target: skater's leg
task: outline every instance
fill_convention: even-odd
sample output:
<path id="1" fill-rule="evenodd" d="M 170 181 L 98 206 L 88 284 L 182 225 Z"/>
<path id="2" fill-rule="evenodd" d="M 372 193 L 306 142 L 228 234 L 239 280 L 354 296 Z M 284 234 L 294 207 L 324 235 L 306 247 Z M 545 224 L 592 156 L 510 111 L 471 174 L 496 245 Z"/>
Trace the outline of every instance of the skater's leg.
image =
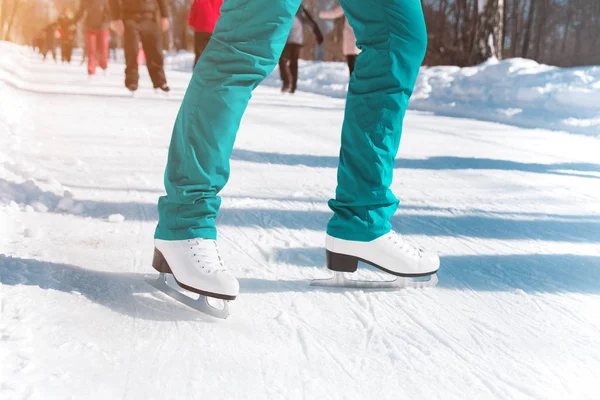
<path id="1" fill-rule="evenodd" d="M 97 48 L 96 47 L 97 43 L 96 38 L 96 32 L 87 31 L 86 33 L 87 53 L 87 57 L 88 63 L 87 65 L 88 75 L 94 75 L 96 70 L 96 52 Z"/>
<path id="2" fill-rule="evenodd" d="M 397 208 L 398 201 L 390 189 L 394 164 L 401 136 L 403 119 L 426 48 L 427 35 L 420 0 L 383 0 L 375 2 L 366 2 L 362 0 L 340 0 L 341 4 L 357 38 L 357 45 L 362 51 L 357 57 L 355 70 L 350 80 L 343 126 L 336 197 L 328 203 L 335 214 L 327 226 L 328 235 L 342 239 L 358 241 L 370 241 L 389 232 L 391 228 L 389 221 Z"/>
<path id="3" fill-rule="evenodd" d="M 225 0 L 213 36 L 199 60 L 186 93 L 173 130 L 165 176 L 167 196 L 161 197 L 158 208 L 159 221 L 155 236 L 160 239 L 173 240 L 196 238 L 216 239 L 215 219 L 220 205 L 220 199 L 217 195 L 227 182 L 229 175 L 229 160 L 240 121 L 250 99 L 252 90 L 273 70 L 284 46 L 291 27 L 292 20 L 300 5 L 300 0 L 279 0 L 267 1 Z"/>
<path id="4" fill-rule="evenodd" d="M 290 73 L 291 83 L 290 92 L 295 93 L 297 87 L 298 73 L 298 64 L 299 54 L 302 46 L 297 44 L 292 44 L 290 54 Z"/>
<path id="5" fill-rule="evenodd" d="M 196 31 L 194 34 L 194 39 L 195 59 L 194 66 L 197 65 L 198 60 L 210 40 L 211 36 L 211 32 L 207 32 Z"/>
<path id="6" fill-rule="evenodd" d="M 282 92 L 289 90 L 291 82 L 291 75 L 289 67 L 290 55 L 289 56 L 290 50 L 290 45 L 286 44 L 280 57 L 278 62 L 280 77 L 282 81 Z"/>
<path id="7" fill-rule="evenodd" d="M 166 84 L 166 79 L 163 64 L 163 58 L 161 46 L 159 26 L 156 21 L 152 19 L 153 20 L 145 20 L 139 23 L 142 45 L 146 58 L 146 63 L 149 74 L 155 88 L 160 87 Z"/>
<path id="8" fill-rule="evenodd" d="M 72 43 L 69 41 L 67 41 L 65 49 L 65 61 L 68 63 L 70 63 L 71 59 L 72 47 Z"/>
<path id="9" fill-rule="evenodd" d="M 108 65 L 109 51 L 109 30 L 105 31 L 101 31 L 97 32 L 96 37 L 96 41 L 98 49 L 99 57 L 99 65 L 101 69 L 106 70 Z"/>
<path id="10" fill-rule="evenodd" d="M 139 49 L 139 34 L 137 24 L 134 20 L 125 20 L 124 23 L 125 28 L 124 31 L 124 48 L 126 65 L 125 74 L 125 84 L 128 88 L 131 84 L 137 87 L 139 78 L 137 58 Z"/>
<path id="11" fill-rule="evenodd" d="M 87 31 L 84 35 L 84 45 L 82 57 L 80 64 L 81 65 L 83 65 L 85 63 L 87 56 L 87 35 Z"/>

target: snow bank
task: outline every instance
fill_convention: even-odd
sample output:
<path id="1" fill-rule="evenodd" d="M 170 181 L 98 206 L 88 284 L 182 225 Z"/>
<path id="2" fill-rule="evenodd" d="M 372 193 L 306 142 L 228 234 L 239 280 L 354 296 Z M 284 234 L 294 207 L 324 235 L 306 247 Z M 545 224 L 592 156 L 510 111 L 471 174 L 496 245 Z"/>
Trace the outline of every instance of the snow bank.
<path id="1" fill-rule="evenodd" d="M 125 221 L 125 217 L 123 215 L 119 214 L 112 214 L 108 217 L 108 221 L 112 223 L 121 223 Z"/>
<path id="2" fill-rule="evenodd" d="M 31 122 L 25 118 L 25 112 L 29 106 L 22 96 L 20 91 L 15 89 L 2 79 L 2 71 L 10 68 L 18 71 L 23 59 L 24 48 L 10 43 L 2 42 L 0 47 L 3 51 L 0 55 L 0 210 L 4 209 L 7 213 L 20 211 L 44 213 L 50 211 L 77 214 L 83 213 L 85 209 L 84 204 L 74 200 L 71 192 L 46 172 L 40 170 L 28 159 L 20 155 L 23 149 L 33 144 L 24 141 L 21 130 L 31 129 Z M 21 74 L 27 74 L 26 70 L 21 69 Z"/>
<path id="3" fill-rule="evenodd" d="M 596 136 L 600 134 L 600 67 L 560 68 L 541 65 L 532 60 L 516 58 L 502 61 L 492 61 L 473 67 L 464 68 L 452 67 L 440 67 L 422 68 L 410 105 L 412 109 L 434 112 L 447 115 L 467 117 L 532 127 L 541 127 L 589 134 Z"/>
<path id="4" fill-rule="evenodd" d="M 596 136 L 600 134 L 600 66 L 575 68 L 559 68 L 539 64 L 532 60 L 516 58 L 502 61 L 492 60 L 477 66 L 462 68 L 451 66 L 425 67 L 421 70 L 409 108 L 414 110 L 434 112 L 439 114 L 513 124 L 526 127 L 562 130 Z M 301 61 L 299 67 L 298 90 L 339 98 L 345 97 L 348 83 L 348 71 L 345 63 Z M 188 53 L 172 53 L 167 58 L 167 64 L 171 69 L 179 71 L 191 71 L 193 67 L 193 55 Z M 278 68 L 265 80 L 264 85 L 277 87 L 281 85 Z"/>
<path id="5" fill-rule="evenodd" d="M 81 214 L 85 212 L 85 207 L 84 203 L 75 201 L 71 192 L 55 181 L 43 183 L 31 178 L 23 181 L 22 178 L 10 172 L 11 164 L 0 164 L 0 208 L 8 206 L 11 210 L 20 210 L 28 212 L 36 211 L 42 213 L 50 211 L 57 212 L 63 212 L 73 214 Z"/>

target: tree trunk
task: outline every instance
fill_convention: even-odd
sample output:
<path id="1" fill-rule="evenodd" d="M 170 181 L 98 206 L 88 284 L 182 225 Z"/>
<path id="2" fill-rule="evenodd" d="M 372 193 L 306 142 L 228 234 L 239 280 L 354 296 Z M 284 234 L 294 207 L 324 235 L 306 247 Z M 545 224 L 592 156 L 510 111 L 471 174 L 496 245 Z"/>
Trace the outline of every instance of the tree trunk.
<path id="1" fill-rule="evenodd" d="M 530 46 L 531 31 L 535 14 L 536 0 L 530 0 L 530 4 L 525 34 L 523 42 L 522 53 L 522 57 L 527 58 L 528 51 Z"/>
<path id="2" fill-rule="evenodd" d="M 456 0 L 454 3 L 455 9 L 454 42 L 454 50 L 457 55 L 460 51 L 460 45 L 461 37 L 460 33 L 461 31 L 460 26 L 462 18 L 461 13 L 462 9 L 460 0 Z M 455 58 L 455 63 L 457 61 Z"/>
<path id="3" fill-rule="evenodd" d="M 469 18 L 467 22 L 469 28 L 467 38 L 468 36 L 467 58 L 471 58 L 475 48 L 476 44 L 478 24 L 477 23 L 479 15 L 479 0 L 472 0 L 472 6 L 470 7 Z"/>
<path id="4" fill-rule="evenodd" d="M 539 9 L 538 14 L 536 30 L 536 34 L 534 44 L 533 54 L 532 59 L 539 61 L 541 57 L 540 51 L 541 45 L 545 32 L 545 27 L 547 20 L 547 12 L 548 0 L 537 0 L 541 2 L 540 3 L 541 9 Z"/>
<path id="5" fill-rule="evenodd" d="M 504 0 L 503 3 L 502 25 L 503 26 L 502 33 L 501 44 L 502 42 L 501 53 L 502 55 L 504 52 L 506 42 L 507 26 L 508 5 L 508 0 Z"/>
<path id="6" fill-rule="evenodd" d="M 441 17 L 441 22 L 439 28 L 438 35 L 438 39 L 440 46 L 443 46 L 443 38 L 445 37 L 446 23 L 446 16 L 448 4 L 448 0 L 440 0 L 439 12 L 442 18 Z"/>
<path id="7" fill-rule="evenodd" d="M 501 60 L 502 57 L 503 19 L 504 0 L 479 0 L 478 5 L 478 16 L 476 20 L 477 27 L 474 52 L 473 50 L 472 63 L 476 64 L 484 61 L 494 56 Z M 491 44 L 489 39 L 491 37 Z"/>
<path id="8" fill-rule="evenodd" d="M 582 39 L 584 28 L 584 22 L 581 22 L 576 26 L 575 31 L 575 39 L 574 58 L 575 60 L 579 60 L 581 59 Z"/>
<path id="9" fill-rule="evenodd" d="M 565 54 L 568 37 L 571 22 L 573 11 L 572 13 L 571 4 L 571 0 L 568 0 L 566 8 L 567 9 L 566 14 L 566 20 L 563 39 L 561 52 L 563 55 Z"/>
<path id="10" fill-rule="evenodd" d="M 520 0 L 513 0 L 512 19 L 512 23 L 511 46 L 511 56 L 516 58 L 517 54 L 517 47 L 519 42 L 520 36 L 519 37 L 520 28 L 519 30 L 520 24 L 520 15 L 519 11 L 520 7 Z"/>

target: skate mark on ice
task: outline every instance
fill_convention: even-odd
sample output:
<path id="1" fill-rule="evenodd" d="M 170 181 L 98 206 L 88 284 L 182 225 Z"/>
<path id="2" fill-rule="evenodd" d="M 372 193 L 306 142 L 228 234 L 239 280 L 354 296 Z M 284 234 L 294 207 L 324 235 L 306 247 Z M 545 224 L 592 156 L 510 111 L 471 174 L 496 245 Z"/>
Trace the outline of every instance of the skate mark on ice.
<path id="1" fill-rule="evenodd" d="M 368 340 L 364 348 L 363 356 L 360 369 L 364 370 L 366 365 L 366 361 L 374 359 L 371 353 L 376 350 L 371 350 L 371 345 L 374 340 L 378 340 L 385 348 L 385 352 L 381 354 L 386 356 L 389 361 L 393 365 L 400 361 L 413 365 L 413 363 L 404 346 L 413 348 L 417 351 L 425 358 L 430 356 L 423 346 L 419 346 L 414 337 L 406 336 L 406 334 L 399 335 L 394 330 L 389 328 L 388 326 L 404 325 L 404 321 L 393 322 L 389 319 L 383 320 L 377 317 L 376 312 L 383 316 L 390 315 L 395 315 L 395 310 L 403 309 L 401 305 L 391 299 L 398 299 L 402 292 L 398 292 L 390 294 L 363 292 L 349 298 L 356 297 L 355 300 L 359 307 L 364 311 L 361 315 L 363 320 L 368 321 L 366 326 L 370 326 Z M 413 292 L 410 296 L 418 296 L 425 291 L 418 289 L 406 289 Z"/>
<path id="2" fill-rule="evenodd" d="M 310 341 L 313 345 L 313 347 L 318 348 L 323 352 L 328 355 L 330 359 L 334 361 L 337 365 L 347 376 L 353 380 L 356 380 L 357 378 L 354 374 L 346 365 L 347 363 L 344 361 L 339 359 L 337 355 L 333 352 L 326 346 L 323 345 L 313 337 L 309 334 Z M 303 340 L 303 347 L 305 346 L 304 350 L 307 354 L 309 347 L 309 342 L 306 336 Z"/>
<path id="3" fill-rule="evenodd" d="M 348 363 L 340 359 L 334 352 L 329 349 L 329 344 L 333 348 L 338 348 L 338 342 L 334 338 L 318 329 L 306 320 L 306 316 L 296 310 L 296 304 L 293 302 L 285 312 L 280 313 L 277 318 L 278 322 L 296 334 L 301 344 L 303 353 L 308 361 L 312 358 L 309 353 L 314 349 L 319 349 L 321 354 L 325 354 L 350 378 L 355 380 L 356 376 L 347 366 Z M 290 316 L 294 318 L 288 318 Z"/>
<path id="4" fill-rule="evenodd" d="M 411 321 L 420 331 L 419 337 L 426 333 L 430 338 L 426 342 L 438 342 L 455 355 L 456 359 L 460 361 L 462 365 L 461 370 L 466 373 L 472 376 L 486 387 L 490 393 L 494 393 L 499 398 L 506 398 L 498 392 L 498 387 L 486 374 L 481 368 L 470 368 L 470 366 L 477 365 L 477 359 L 469 355 L 472 354 L 471 349 L 464 348 L 459 342 L 454 341 L 451 335 L 444 331 L 444 327 L 438 326 L 433 327 L 426 321 L 413 315 L 414 310 L 408 310 L 404 309 L 403 315 L 406 319 Z M 440 329 L 439 333 L 436 329 Z"/>
<path id="5" fill-rule="evenodd" d="M 360 323 L 362 328 L 360 332 L 364 332 L 363 336 L 365 337 L 364 344 L 362 351 L 360 365 L 358 369 L 359 373 L 363 371 L 365 367 L 367 356 L 371 342 L 375 334 L 377 326 L 374 316 L 371 312 L 373 310 L 368 310 L 370 314 L 370 318 L 366 313 L 361 312 L 353 307 L 349 307 L 352 312 Z M 368 295 L 361 291 L 352 294 L 349 292 L 344 295 L 352 302 L 358 304 L 361 309 L 368 308 Z"/>

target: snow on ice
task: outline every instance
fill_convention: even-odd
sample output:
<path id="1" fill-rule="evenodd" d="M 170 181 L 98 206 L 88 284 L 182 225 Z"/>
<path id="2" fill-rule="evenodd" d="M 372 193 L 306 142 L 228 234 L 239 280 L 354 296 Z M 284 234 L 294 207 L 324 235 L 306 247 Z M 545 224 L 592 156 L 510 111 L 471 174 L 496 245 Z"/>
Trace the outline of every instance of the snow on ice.
<path id="1" fill-rule="evenodd" d="M 114 223 L 120 223 L 124 222 L 125 218 L 123 215 L 119 214 L 112 214 L 108 217 L 108 221 Z"/>
<path id="2" fill-rule="evenodd" d="M 443 67 L 423 68 L 407 117 L 393 187 L 403 204 L 392 222 L 396 230 L 441 255 L 440 285 L 426 290 L 375 291 L 311 289 L 309 279 L 326 277 L 322 233 L 330 214 L 325 201 L 333 195 L 347 75 L 345 64 L 301 63 L 300 91 L 293 96 L 279 94 L 276 71 L 257 91 L 244 118 L 232 159 L 232 177 L 223 194 L 223 208 L 218 220 L 222 256 L 230 269 L 240 280 L 241 292 L 227 321 L 215 321 L 161 295 L 143 280 L 154 272 L 151 267 L 157 198 L 163 193 L 162 180 L 172 125 L 190 76 L 191 54 L 169 55 L 171 97 L 155 95 L 145 70 L 135 99 L 123 87 L 123 63 L 112 64 L 107 73 L 89 81 L 77 55 L 72 66 L 43 62 L 28 49 L 0 42 L 0 399 L 152 399 L 600 399 L 600 211 L 599 114 L 600 72 L 599 67 L 560 69 L 518 59 L 465 68 Z M 377 273 L 365 268 L 361 277 L 373 278 Z"/>

